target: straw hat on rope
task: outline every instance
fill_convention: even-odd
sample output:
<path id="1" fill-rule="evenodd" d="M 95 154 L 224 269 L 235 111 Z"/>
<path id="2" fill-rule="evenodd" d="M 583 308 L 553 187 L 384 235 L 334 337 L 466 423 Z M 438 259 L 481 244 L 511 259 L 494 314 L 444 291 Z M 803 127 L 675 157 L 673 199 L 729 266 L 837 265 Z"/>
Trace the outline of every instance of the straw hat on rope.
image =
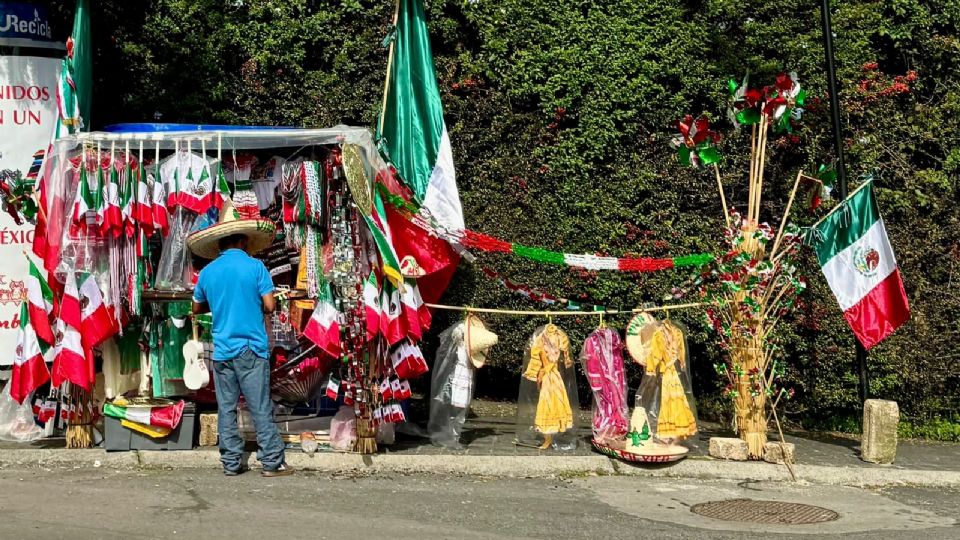
<path id="1" fill-rule="evenodd" d="M 497 335 L 487 329 L 479 317 L 469 314 L 464 322 L 464 340 L 468 355 L 471 362 L 475 368 L 481 368 L 487 361 L 487 356 L 490 348 L 497 344 L 499 339 Z"/>

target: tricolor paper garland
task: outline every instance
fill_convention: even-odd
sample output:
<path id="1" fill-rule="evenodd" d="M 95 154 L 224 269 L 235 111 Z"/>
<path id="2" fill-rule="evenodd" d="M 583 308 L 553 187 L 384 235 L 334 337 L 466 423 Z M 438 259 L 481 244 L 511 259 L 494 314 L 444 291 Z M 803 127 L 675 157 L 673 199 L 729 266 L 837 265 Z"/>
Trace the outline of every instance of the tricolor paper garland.
<path id="1" fill-rule="evenodd" d="M 681 257 L 667 258 L 624 258 L 579 254 L 562 253 L 508 242 L 474 231 L 462 230 L 458 241 L 466 248 L 489 252 L 510 253 L 539 262 L 583 268 L 589 270 L 605 270 L 627 272 L 651 272 L 681 267 L 700 266 L 714 260 L 713 254 L 695 254 Z"/>
<path id="2" fill-rule="evenodd" d="M 509 253 L 539 262 L 582 268 L 589 270 L 604 270 L 626 272 L 648 272 L 685 267 L 699 267 L 714 260 L 713 254 L 698 254 L 669 258 L 623 258 L 582 254 L 563 253 L 509 242 L 481 233 L 465 229 L 457 231 L 441 231 L 438 225 L 422 219 L 419 208 L 400 197 L 389 192 L 385 186 L 377 184 L 384 199 L 409 219 L 415 220 L 417 224 L 442 237 L 456 241 L 465 248 L 494 253 Z"/>

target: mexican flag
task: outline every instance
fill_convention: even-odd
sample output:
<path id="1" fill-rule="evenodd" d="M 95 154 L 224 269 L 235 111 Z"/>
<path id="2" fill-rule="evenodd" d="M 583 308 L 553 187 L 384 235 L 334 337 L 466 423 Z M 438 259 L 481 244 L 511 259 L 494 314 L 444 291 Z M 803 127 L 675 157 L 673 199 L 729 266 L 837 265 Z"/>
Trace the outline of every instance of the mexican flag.
<path id="1" fill-rule="evenodd" d="M 55 334 L 56 338 L 52 376 L 52 386 L 59 387 L 63 382 L 68 381 L 89 391 L 93 387 L 94 375 L 93 357 L 88 348 L 84 347 L 81 335 L 81 323 L 82 311 L 76 278 L 74 272 L 67 272 L 60 312 L 60 317 L 57 321 Z"/>
<path id="2" fill-rule="evenodd" d="M 395 287 L 389 281 L 385 281 L 382 288 L 381 299 L 380 301 L 382 313 L 381 322 L 381 332 L 391 347 L 399 342 L 407 336 L 408 328 L 404 319 L 400 291 Z"/>
<path id="3" fill-rule="evenodd" d="M 418 342 L 422 339 L 424 331 L 428 329 L 421 326 L 420 315 L 419 309 L 422 303 L 415 279 L 407 279 L 403 290 L 401 293 L 402 315 L 406 322 L 406 333 L 413 341 Z"/>
<path id="4" fill-rule="evenodd" d="M 79 287 L 81 314 L 81 329 L 84 347 L 89 349 L 97 346 L 110 337 L 117 333 L 118 328 L 114 318 L 105 302 L 101 291 L 93 274 L 85 273 L 80 276 Z"/>
<path id="5" fill-rule="evenodd" d="M 341 352 L 340 339 L 339 313 L 336 308 L 329 283 L 320 285 L 320 294 L 318 295 L 316 308 L 304 329 L 303 334 L 320 349 L 332 357 L 338 358 Z"/>
<path id="6" fill-rule="evenodd" d="M 133 209 L 133 220 L 138 223 L 142 231 L 149 237 L 153 231 L 152 195 L 148 180 L 148 176 L 144 169 L 144 165 L 141 161 L 135 170 L 135 197 Z"/>
<path id="7" fill-rule="evenodd" d="M 815 245 L 818 259 L 825 277 L 853 331 L 867 351 L 899 328 L 910 317 L 909 305 L 893 251 L 875 198 L 871 181 L 843 202 L 841 207 L 816 226 L 815 237 L 820 241 Z"/>
<path id="8" fill-rule="evenodd" d="M 28 302 L 22 302 L 20 315 L 21 323 L 10 379 L 10 396 L 20 404 L 33 392 L 50 379 L 50 373 L 46 365 L 43 355 L 44 351 L 34 327 L 31 323 L 31 315 L 33 310 L 28 307 Z"/>
<path id="9" fill-rule="evenodd" d="M 117 405 L 113 403 L 105 403 L 103 410 L 104 415 L 140 424 L 171 429 L 175 429 L 179 425 L 186 402 L 182 400 L 172 405 L 144 407 L 129 407 Z"/>
<path id="10" fill-rule="evenodd" d="M 102 212 L 103 217 L 101 223 L 101 236 L 107 237 L 108 233 L 115 237 L 119 237 L 123 227 L 123 218 L 120 203 L 120 182 L 117 162 L 111 152 L 111 157 L 107 179 L 103 186 L 101 207 L 97 209 Z"/>
<path id="11" fill-rule="evenodd" d="M 394 38 L 391 48 L 392 61 L 387 77 L 386 93 L 377 134 L 386 157 L 395 167 L 402 181 L 412 192 L 413 198 L 446 229 L 458 231 L 464 229 L 464 219 L 456 181 L 450 138 L 443 117 L 443 111 L 434 66 L 427 24 L 421 0 L 399 0 Z M 394 247 L 400 260 L 410 257 L 428 274 L 420 282 L 424 298 L 436 302 L 448 284 L 459 258 L 446 242 L 409 223 L 402 215 L 394 213 L 387 215 L 396 240 L 411 234 L 405 242 L 395 242 Z"/>
<path id="12" fill-rule="evenodd" d="M 370 274 L 363 284 L 363 295 L 367 335 L 368 340 L 374 339 L 380 332 L 380 321 L 382 314 L 382 310 L 380 304 L 380 292 L 376 276 L 372 269 Z"/>
<path id="13" fill-rule="evenodd" d="M 124 156 L 124 163 L 123 176 L 119 198 L 120 198 L 120 209 L 122 218 L 123 232 L 128 238 L 132 238 L 135 231 L 136 218 L 134 214 L 135 198 L 138 188 L 138 183 L 134 175 L 133 169 L 131 162 L 133 159 L 128 150 Z M 139 165 L 135 163 L 133 165 Z"/>
<path id="14" fill-rule="evenodd" d="M 167 204 L 167 199 L 164 185 L 161 179 L 159 164 L 155 163 L 151 179 L 147 183 L 152 185 L 151 202 L 153 229 L 160 231 L 163 236 L 167 236 L 169 229 L 169 220 Z"/>
<path id="15" fill-rule="evenodd" d="M 89 211 L 94 209 L 96 202 L 93 194 L 90 189 L 86 167 L 85 163 L 81 163 L 80 168 L 78 186 L 76 196 L 74 202 L 70 230 L 70 234 L 74 237 L 87 230 L 87 215 Z"/>
<path id="16" fill-rule="evenodd" d="M 30 318 L 30 322 L 38 338 L 49 345 L 54 345 L 54 337 L 52 327 L 50 323 L 50 315 L 53 310 L 54 298 L 52 290 L 34 263 L 30 260 L 26 286 L 27 294 L 27 302 Z"/>

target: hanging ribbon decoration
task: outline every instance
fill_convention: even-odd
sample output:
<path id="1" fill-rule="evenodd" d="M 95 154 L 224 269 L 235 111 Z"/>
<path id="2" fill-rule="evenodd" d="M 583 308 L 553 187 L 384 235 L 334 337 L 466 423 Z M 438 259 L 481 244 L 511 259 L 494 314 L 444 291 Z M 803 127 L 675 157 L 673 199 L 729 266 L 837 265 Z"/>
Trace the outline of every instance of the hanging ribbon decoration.
<path id="1" fill-rule="evenodd" d="M 437 236 L 458 243 L 467 249 L 495 253 L 509 253 L 535 261 L 551 264 L 582 268 L 589 270 L 604 270 L 626 272 L 651 272 L 676 268 L 701 266 L 714 260 L 713 254 L 698 254 L 669 258 L 625 258 L 563 253 L 509 242 L 472 230 L 445 231 L 432 219 L 428 221 L 422 216 L 419 208 L 400 197 L 389 192 L 387 187 L 378 183 L 383 199 L 408 219 Z"/>
<path id="2" fill-rule="evenodd" d="M 487 267 L 482 267 L 481 270 L 485 276 L 497 282 L 503 287 L 524 297 L 532 301 L 550 305 L 558 305 L 565 306 L 567 310 L 574 311 L 607 311 L 607 307 L 595 304 L 583 302 L 579 302 L 562 297 L 556 296 L 542 290 L 533 288 L 525 284 L 517 283 Z"/>

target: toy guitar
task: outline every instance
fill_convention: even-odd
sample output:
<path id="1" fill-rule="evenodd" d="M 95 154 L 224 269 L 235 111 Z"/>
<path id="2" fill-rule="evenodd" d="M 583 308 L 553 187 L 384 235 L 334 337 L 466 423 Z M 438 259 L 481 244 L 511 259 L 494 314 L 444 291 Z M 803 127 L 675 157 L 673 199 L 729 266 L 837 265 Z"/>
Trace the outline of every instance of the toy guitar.
<path id="1" fill-rule="evenodd" d="M 204 349 L 203 344 L 198 338 L 198 327 L 196 321 L 192 319 L 193 338 L 183 345 L 183 353 L 185 360 L 185 365 L 183 375 L 184 385 L 191 390 L 197 390 L 208 385 L 210 381 L 210 375 L 209 370 L 204 360 Z"/>

